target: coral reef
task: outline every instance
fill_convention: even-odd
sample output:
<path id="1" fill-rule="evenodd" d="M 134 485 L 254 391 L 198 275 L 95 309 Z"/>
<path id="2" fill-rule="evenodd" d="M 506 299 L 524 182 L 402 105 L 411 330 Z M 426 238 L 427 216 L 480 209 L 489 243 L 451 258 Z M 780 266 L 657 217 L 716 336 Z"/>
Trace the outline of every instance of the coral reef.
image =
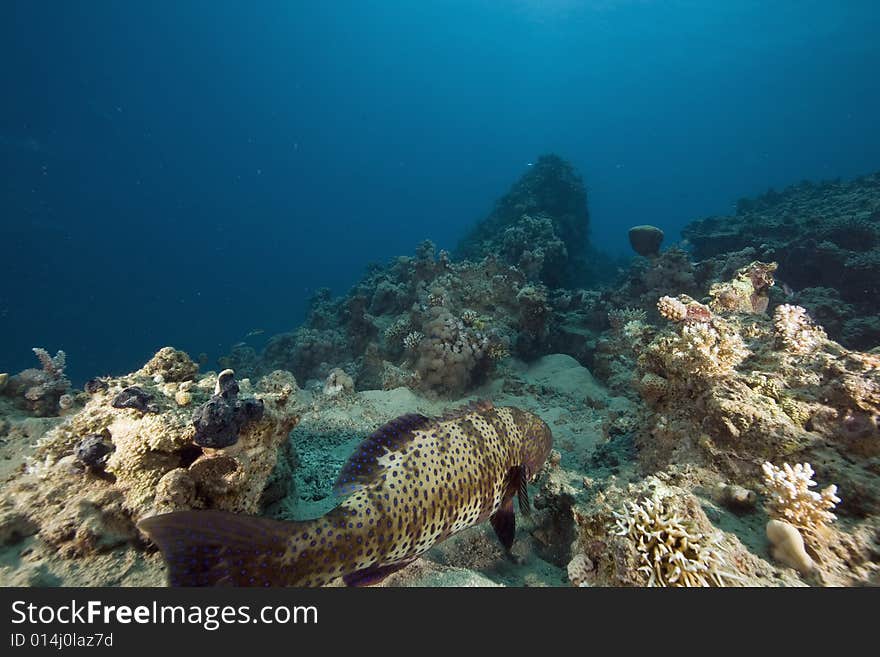
<path id="1" fill-rule="evenodd" d="M 477 528 L 438 546 L 390 579 L 394 585 L 428 584 L 617 586 L 880 585 L 880 357 L 876 350 L 878 330 L 876 271 L 879 175 L 847 183 L 804 185 L 739 204 L 737 217 L 696 221 L 686 231 L 690 242 L 660 250 L 662 230 L 642 226 L 629 233 L 638 256 L 617 269 L 589 252 L 585 187 L 568 164 L 551 156 L 536 163 L 462 243 L 455 260 L 426 240 L 411 255 L 370 267 L 361 281 L 339 299 L 322 289 L 313 294 L 304 325 L 269 338 L 261 352 L 241 342 L 219 361 L 225 371 L 204 373 L 185 353 L 166 346 L 132 375 L 92 378 L 79 393 L 64 377 L 64 357 L 37 350 L 42 369 L 0 378 L 0 542 L 10 551 L 0 562 L 0 581 L 7 582 L 161 583 L 161 565 L 133 524 L 145 515 L 173 509 L 226 509 L 290 520 L 320 515 L 336 503 L 330 486 L 345 459 L 364 435 L 405 412 L 439 416 L 465 398 L 484 398 L 536 412 L 552 427 L 555 448 L 538 478 L 532 514 L 521 521 L 510 553 L 499 547 L 489 528 Z M 614 284 L 579 290 L 572 285 L 594 280 L 597 267 L 620 276 Z M 127 567 L 125 575 L 108 574 L 112 564 Z"/>
<path id="2" fill-rule="evenodd" d="M 505 263 L 516 267 L 525 273 L 529 280 L 541 282 L 549 286 L 572 286 L 585 282 L 589 271 L 587 263 L 589 219 L 586 190 L 581 179 L 571 165 L 556 155 L 545 155 L 540 157 L 498 202 L 489 216 L 477 224 L 458 246 L 455 256 L 477 262 L 488 256 L 497 256 Z"/>
<path id="3" fill-rule="evenodd" d="M 880 344 L 880 256 L 880 172 L 849 181 L 803 182 L 779 192 L 771 190 L 759 198 L 739 200 L 736 216 L 710 217 L 690 223 L 683 231 L 697 259 L 713 258 L 750 248 L 755 259 L 778 262 L 786 284 L 798 292 L 798 301 L 818 317 L 821 305 L 810 304 L 808 288 L 834 288 L 848 307 L 835 323 L 825 323 L 833 338 L 852 348 L 869 349 Z"/>
<path id="4" fill-rule="evenodd" d="M 317 296 L 302 328 L 270 338 L 264 351 L 254 359 L 244 359 L 238 346 L 221 364 L 243 363 L 242 375 L 255 376 L 277 369 L 291 370 L 299 380 L 324 382 L 333 370 L 342 369 L 363 389 L 393 387 L 393 383 L 418 386 L 425 391 L 448 396 L 467 392 L 480 382 L 507 353 L 531 360 L 552 351 L 560 335 L 553 330 L 559 325 L 547 288 L 538 283 L 529 283 L 524 273 L 491 257 L 480 262 L 451 263 L 445 255 L 435 256 L 433 244 L 427 243 L 419 248 L 417 257 L 400 257 L 385 268 L 375 268 L 345 297 L 338 299 Z M 358 321 L 353 321 L 351 300 L 362 299 Z M 582 333 L 571 348 L 582 349 Z"/>
<path id="5" fill-rule="evenodd" d="M 5 486 L 2 505 L 25 519 L 42 541 L 66 555 L 85 555 L 140 541 L 134 522 L 150 513 L 181 508 L 214 508 L 249 513 L 257 512 L 265 501 L 262 496 L 300 411 L 296 382 L 289 373 L 279 372 L 262 378 L 254 386 L 247 380 L 236 382 L 228 373 L 208 374 L 194 381 L 158 383 L 143 369 L 128 375 L 106 379 L 107 389 L 94 392 L 83 408 L 41 437 L 28 468 Z M 262 413 L 243 412 L 233 418 L 235 441 L 198 441 L 206 417 L 216 421 L 217 416 L 198 410 L 218 398 L 236 408 L 262 408 Z M 136 405 L 113 404 L 122 390 L 139 389 L 153 408 L 148 412 Z M 179 386 L 189 385 L 192 396 L 203 404 L 195 413 L 174 401 Z M 239 390 L 255 400 L 238 400 Z"/>

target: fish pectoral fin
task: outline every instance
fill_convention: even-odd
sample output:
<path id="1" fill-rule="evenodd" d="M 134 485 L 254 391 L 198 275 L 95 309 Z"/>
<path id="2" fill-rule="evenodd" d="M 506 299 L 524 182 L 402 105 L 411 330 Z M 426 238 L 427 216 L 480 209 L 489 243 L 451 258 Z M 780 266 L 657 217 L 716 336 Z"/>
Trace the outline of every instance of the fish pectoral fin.
<path id="1" fill-rule="evenodd" d="M 512 546 L 515 535 L 515 517 L 512 496 L 508 496 L 496 512 L 490 517 L 490 521 L 495 532 L 503 546 L 509 551 Z"/>
<path id="2" fill-rule="evenodd" d="M 379 583 L 388 576 L 402 569 L 410 564 L 415 559 L 410 559 L 405 561 L 385 566 L 376 565 L 365 568 L 343 576 L 343 580 L 346 585 L 352 587 L 356 587 L 367 586 Z"/>

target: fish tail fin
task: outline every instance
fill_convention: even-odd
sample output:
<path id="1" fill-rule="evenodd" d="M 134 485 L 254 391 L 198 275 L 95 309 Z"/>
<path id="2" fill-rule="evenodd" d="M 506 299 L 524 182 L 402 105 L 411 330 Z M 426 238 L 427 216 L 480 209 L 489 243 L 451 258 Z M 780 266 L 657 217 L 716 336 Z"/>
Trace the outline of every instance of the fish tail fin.
<path id="1" fill-rule="evenodd" d="M 297 581 L 295 550 L 291 552 L 293 534 L 311 523 L 286 522 L 219 511 L 180 511 L 144 518 L 137 525 L 160 548 L 168 568 L 169 586 L 258 586 L 289 585 Z"/>

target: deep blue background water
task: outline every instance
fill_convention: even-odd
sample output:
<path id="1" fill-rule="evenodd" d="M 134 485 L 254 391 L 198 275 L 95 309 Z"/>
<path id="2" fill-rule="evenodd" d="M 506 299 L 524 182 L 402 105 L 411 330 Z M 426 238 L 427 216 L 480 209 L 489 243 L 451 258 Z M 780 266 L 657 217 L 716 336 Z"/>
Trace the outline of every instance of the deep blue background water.
<path id="1" fill-rule="evenodd" d="M 880 169 L 880 44 L 880 10 L 876 1 L 648 1 L 482 0 L 283 2 L 5 2 L 0 5 L 0 250 L 0 372 L 35 365 L 30 346 L 66 349 L 73 377 L 132 370 L 164 343 L 217 357 L 254 327 L 274 333 L 298 325 L 309 294 L 324 285 L 341 294 L 358 279 L 367 263 L 410 253 L 426 237 L 449 249 L 539 154 L 553 151 L 576 164 L 589 186 L 593 241 L 604 250 L 626 252 L 625 228 L 645 221 L 663 227 L 672 239 L 686 222 L 708 214 L 731 212 L 736 198 L 810 178 L 848 177 Z"/>

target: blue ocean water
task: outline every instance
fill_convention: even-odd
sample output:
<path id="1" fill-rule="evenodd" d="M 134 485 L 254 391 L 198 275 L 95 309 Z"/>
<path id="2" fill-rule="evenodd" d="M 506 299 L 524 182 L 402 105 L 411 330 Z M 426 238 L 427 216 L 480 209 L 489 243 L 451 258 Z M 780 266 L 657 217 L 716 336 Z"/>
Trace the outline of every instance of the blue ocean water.
<path id="1" fill-rule="evenodd" d="M 688 220 L 732 211 L 736 199 L 806 179 L 848 177 L 875 170 L 880 162 L 880 39 L 880 9 L 875 1 L 760 1 L 488 0 L 285 2 L 5 2 L 0 5 L 0 241 L 0 372 L 34 366 L 31 346 L 66 350 L 72 379 L 133 370 L 165 343 L 215 358 L 255 328 L 271 334 L 299 324 L 308 298 L 321 286 L 340 294 L 356 281 L 368 263 L 411 253 L 423 238 L 449 249 L 540 154 L 554 152 L 574 163 L 588 184 L 593 244 L 611 253 L 627 253 L 626 228 L 643 222 L 662 226 L 671 241 Z"/>

